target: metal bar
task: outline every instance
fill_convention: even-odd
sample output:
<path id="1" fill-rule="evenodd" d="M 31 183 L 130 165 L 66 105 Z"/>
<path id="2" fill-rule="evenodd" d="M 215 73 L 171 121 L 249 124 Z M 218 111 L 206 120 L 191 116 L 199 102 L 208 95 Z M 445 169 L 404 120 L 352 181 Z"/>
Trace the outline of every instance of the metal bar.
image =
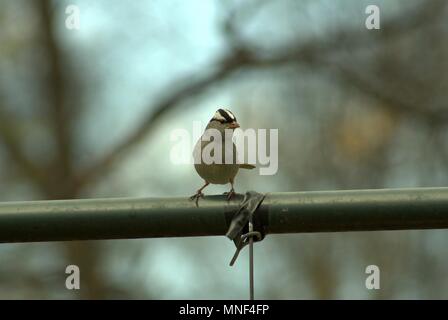
<path id="1" fill-rule="evenodd" d="M 208 196 L 199 200 L 199 208 L 187 198 L 94 199 L 84 200 L 10 202 L 0 203 L 0 242 L 19 242 L 50 241 L 168 237 L 207 236 L 224 235 L 236 208 L 243 197 L 239 196 L 227 203 L 224 196 Z M 422 188 L 418 189 L 389 189 L 315 192 L 269 193 L 253 218 L 263 225 L 266 234 L 286 233 L 418 229 L 427 229 L 448 228 L 448 188 Z"/>
<path id="2" fill-rule="evenodd" d="M 249 236 L 249 272 L 250 292 L 250 300 L 254 300 L 254 264 L 253 243 L 253 236 Z M 253 224 L 252 225 L 252 220 L 253 219 L 249 220 L 248 229 L 250 233 L 254 231 Z"/>

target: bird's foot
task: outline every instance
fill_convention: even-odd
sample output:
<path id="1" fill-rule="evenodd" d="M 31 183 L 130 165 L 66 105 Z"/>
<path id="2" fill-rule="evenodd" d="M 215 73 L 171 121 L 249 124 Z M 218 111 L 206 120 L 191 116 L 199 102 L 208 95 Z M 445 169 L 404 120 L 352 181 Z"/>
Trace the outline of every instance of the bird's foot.
<path id="1" fill-rule="evenodd" d="M 224 192 L 224 195 L 227 195 L 227 200 L 230 201 L 236 194 L 236 193 L 233 188 L 228 192 Z"/>
<path id="2" fill-rule="evenodd" d="M 195 194 L 188 199 L 192 200 L 195 200 L 195 203 L 198 208 L 198 204 L 199 198 L 203 198 L 204 196 L 204 194 L 200 191 L 198 190 L 196 194 Z"/>

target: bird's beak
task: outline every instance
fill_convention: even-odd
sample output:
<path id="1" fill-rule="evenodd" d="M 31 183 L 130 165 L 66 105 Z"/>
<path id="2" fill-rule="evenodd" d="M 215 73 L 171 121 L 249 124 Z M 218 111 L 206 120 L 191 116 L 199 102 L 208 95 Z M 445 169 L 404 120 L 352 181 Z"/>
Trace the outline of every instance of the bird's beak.
<path id="1" fill-rule="evenodd" d="M 232 122 L 234 123 L 230 123 L 229 126 L 231 129 L 239 128 L 241 126 L 236 122 Z"/>

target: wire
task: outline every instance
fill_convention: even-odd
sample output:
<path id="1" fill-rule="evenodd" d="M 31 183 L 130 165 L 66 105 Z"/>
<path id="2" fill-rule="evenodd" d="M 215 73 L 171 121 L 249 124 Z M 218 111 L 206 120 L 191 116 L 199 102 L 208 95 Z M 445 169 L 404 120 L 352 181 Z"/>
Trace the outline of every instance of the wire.
<path id="1" fill-rule="evenodd" d="M 253 235 L 249 237 L 249 272 L 250 292 L 250 300 L 254 300 L 254 266 L 253 247 Z M 250 216 L 249 225 L 249 234 L 253 232 L 252 216 L 251 218 Z"/>
<path id="2" fill-rule="evenodd" d="M 250 244 L 250 239 L 252 239 L 252 237 L 256 237 L 258 242 L 262 240 L 262 236 L 260 232 L 256 231 L 252 231 L 242 235 L 241 236 L 237 244 L 236 245 L 236 250 L 234 255 L 229 265 L 233 266 L 238 256 L 241 251 L 245 246 Z"/>

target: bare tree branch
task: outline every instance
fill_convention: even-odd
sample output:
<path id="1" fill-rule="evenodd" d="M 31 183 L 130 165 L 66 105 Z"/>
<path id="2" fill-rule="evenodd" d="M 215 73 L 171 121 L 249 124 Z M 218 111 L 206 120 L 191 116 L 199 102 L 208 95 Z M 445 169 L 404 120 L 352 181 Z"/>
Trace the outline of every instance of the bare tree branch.
<path id="1" fill-rule="evenodd" d="M 160 101 L 156 105 L 148 107 L 149 112 L 137 128 L 125 139 L 96 163 L 79 174 L 77 181 L 77 188 L 83 188 L 87 183 L 92 183 L 109 170 L 119 159 L 140 142 L 151 132 L 154 125 L 159 120 L 167 113 L 187 98 L 191 98 L 207 90 L 209 87 L 225 80 L 236 71 L 246 67 L 255 68 L 273 67 L 289 63 L 306 63 L 313 65 L 318 57 L 333 53 L 338 50 L 353 50 L 374 42 L 385 37 L 391 40 L 434 21 L 434 19 L 440 17 L 447 3 L 442 0 L 433 0 L 417 8 L 411 13 L 407 12 L 401 17 L 397 17 L 392 21 L 384 22 L 382 28 L 383 32 L 376 35 L 370 32 L 371 37 L 367 36 L 365 30 L 341 30 L 325 39 L 313 40 L 303 43 L 299 43 L 289 48 L 272 52 L 263 52 L 246 47 L 239 41 L 240 37 L 232 34 L 229 39 L 236 39 L 237 43 L 228 44 L 232 50 L 213 68 L 215 71 L 206 76 L 186 81 L 179 81 L 179 83 L 188 83 Z M 234 33 L 235 29 L 227 26 L 235 26 L 232 22 L 226 21 L 223 29 Z M 374 91 L 369 93 L 378 95 L 382 93 Z M 235 15 L 229 14 L 230 19 Z M 394 103 L 404 103 L 396 101 Z"/>
<path id="2" fill-rule="evenodd" d="M 158 104 L 150 108 L 151 112 L 145 117 L 143 122 L 124 140 L 116 146 L 113 150 L 103 157 L 100 161 L 89 168 L 78 177 L 77 184 L 79 188 L 83 187 L 86 183 L 90 183 L 99 177 L 116 162 L 119 158 L 138 144 L 151 132 L 155 123 L 179 103 L 188 98 L 192 98 L 206 90 L 209 87 L 216 84 L 225 79 L 233 72 L 250 61 L 249 57 L 242 51 L 235 51 L 232 55 L 224 59 L 213 72 L 206 76 L 195 80 L 179 81 L 179 83 L 188 83 L 176 90 L 170 95 L 158 102 Z"/>
<path id="3" fill-rule="evenodd" d="M 48 112 L 52 123 L 57 147 L 57 155 L 54 161 L 54 168 L 58 175 L 58 179 L 63 180 L 69 185 L 72 174 L 71 149 L 72 145 L 71 132 L 71 125 L 72 123 L 66 100 L 67 94 L 66 86 L 67 78 L 64 74 L 64 69 L 61 52 L 55 34 L 54 18 L 52 12 L 52 1 L 40 0 L 37 4 L 42 26 L 42 32 L 43 42 L 47 52 L 47 60 L 49 64 L 49 72 L 47 84 L 47 88 L 49 96 L 49 108 Z"/>
<path id="4" fill-rule="evenodd" d="M 11 118 L 11 115 L 7 113 L 0 107 L 0 119 L 7 120 L 0 122 L 0 140 L 12 161 L 11 161 L 21 172 L 25 176 L 31 180 L 33 184 L 44 192 L 46 191 L 47 185 L 46 177 L 44 171 L 30 159 L 26 155 L 23 151 L 20 140 L 15 134 L 13 129 L 8 124 L 14 123 Z M 2 170 L 9 170 L 9 168 L 2 168 Z"/>
<path id="5" fill-rule="evenodd" d="M 387 105 L 392 109 L 397 112 L 404 115 L 411 115 L 429 123 L 433 125 L 440 125 L 448 123 L 448 114 L 446 111 L 434 110 L 429 109 L 424 106 L 415 105 L 413 102 L 405 100 L 395 93 L 388 90 L 382 85 L 377 84 L 363 76 L 349 67 L 341 64 L 331 63 L 320 60 L 320 67 L 325 71 L 329 72 L 333 75 L 337 75 L 338 79 L 356 88 L 365 94 Z"/>

